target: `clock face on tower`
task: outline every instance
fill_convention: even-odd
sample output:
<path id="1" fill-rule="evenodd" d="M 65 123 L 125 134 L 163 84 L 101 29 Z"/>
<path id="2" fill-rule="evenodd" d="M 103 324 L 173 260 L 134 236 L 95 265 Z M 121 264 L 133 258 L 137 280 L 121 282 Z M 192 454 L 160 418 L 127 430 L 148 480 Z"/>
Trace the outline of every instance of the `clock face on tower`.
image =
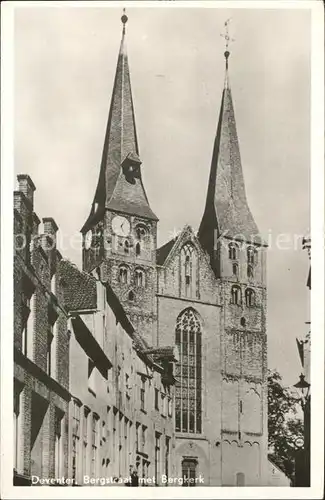
<path id="1" fill-rule="evenodd" d="M 115 216 L 112 221 L 112 227 L 113 231 L 116 235 L 121 236 L 127 237 L 130 233 L 130 224 L 128 220 L 125 217 L 121 216 Z"/>

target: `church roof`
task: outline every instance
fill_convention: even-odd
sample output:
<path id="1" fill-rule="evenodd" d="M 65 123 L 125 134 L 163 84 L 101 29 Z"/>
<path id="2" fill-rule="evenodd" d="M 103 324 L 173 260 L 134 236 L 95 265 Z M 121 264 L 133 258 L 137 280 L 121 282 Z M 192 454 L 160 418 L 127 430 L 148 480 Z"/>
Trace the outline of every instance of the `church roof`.
<path id="1" fill-rule="evenodd" d="M 156 260 L 157 264 L 162 266 L 164 263 L 174 245 L 175 241 L 176 243 L 176 238 L 173 238 L 157 249 L 156 254 Z"/>
<path id="2" fill-rule="evenodd" d="M 141 164 L 137 137 L 129 67 L 125 39 L 125 25 L 128 16 L 122 15 L 123 28 L 122 37 L 120 46 L 109 114 L 104 141 L 99 177 L 91 212 L 81 232 L 83 232 L 98 219 L 107 208 L 134 215 L 138 215 L 154 220 L 158 220 L 150 207 L 142 181 L 140 165 Z M 139 165 L 138 174 L 130 180 L 125 174 L 122 165 L 125 160 Z"/>
<path id="3" fill-rule="evenodd" d="M 243 174 L 237 130 L 231 89 L 229 84 L 228 67 L 229 52 L 225 51 L 226 72 L 216 137 L 215 138 L 205 210 L 199 230 L 199 238 L 201 239 L 204 232 L 218 229 L 218 234 L 247 241 L 263 244 L 258 228 L 252 215 L 247 202 Z"/>

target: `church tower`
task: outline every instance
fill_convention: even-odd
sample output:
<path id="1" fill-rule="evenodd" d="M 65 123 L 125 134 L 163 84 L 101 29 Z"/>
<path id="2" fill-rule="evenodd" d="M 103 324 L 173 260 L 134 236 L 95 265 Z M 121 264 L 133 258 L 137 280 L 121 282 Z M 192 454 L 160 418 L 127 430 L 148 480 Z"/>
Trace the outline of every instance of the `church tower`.
<path id="1" fill-rule="evenodd" d="M 230 52 L 226 46 L 225 59 L 226 67 L 219 119 L 214 145 L 205 209 L 198 233 L 198 239 L 209 257 L 211 266 L 220 285 L 223 306 L 220 327 L 222 357 L 221 376 L 222 381 L 221 398 L 221 471 L 222 485 L 265 485 L 267 460 L 267 389 L 266 326 L 266 245 L 262 239 L 247 202 L 228 70 Z"/>
<path id="2" fill-rule="evenodd" d="M 120 299 L 135 327 L 140 328 L 147 341 L 152 345 L 155 318 L 154 305 L 155 305 L 156 279 L 155 258 L 157 235 L 157 218 L 150 207 L 142 179 L 142 168 L 137 137 L 129 68 L 125 37 L 125 26 L 128 19 L 124 12 L 121 19 L 123 26 L 121 41 L 102 156 L 98 183 L 89 216 L 81 230 L 83 237 L 83 270 L 89 273 L 100 266 L 102 277 L 108 281 Z"/>

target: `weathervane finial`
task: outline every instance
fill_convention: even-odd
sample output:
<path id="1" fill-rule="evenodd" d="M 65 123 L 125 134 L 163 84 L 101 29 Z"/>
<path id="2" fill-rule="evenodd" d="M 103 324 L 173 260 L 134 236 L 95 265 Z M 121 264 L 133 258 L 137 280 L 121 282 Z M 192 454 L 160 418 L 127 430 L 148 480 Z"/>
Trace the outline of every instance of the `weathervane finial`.
<path id="1" fill-rule="evenodd" d="M 234 38 L 230 38 L 229 33 L 229 24 L 231 20 L 231 18 L 230 18 L 226 20 L 224 24 L 225 28 L 225 32 L 219 35 L 222 36 L 225 40 L 225 49 L 224 55 L 226 59 L 226 69 L 228 69 L 228 60 L 230 53 L 228 49 L 229 47 L 229 43 L 235 41 L 235 39 Z"/>
<path id="2" fill-rule="evenodd" d="M 128 18 L 125 12 L 127 11 L 125 10 L 127 9 L 123 8 L 123 14 L 121 18 L 121 20 L 123 24 L 123 34 L 125 34 L 125 24 L 127 23 L 128 19 Z"/>

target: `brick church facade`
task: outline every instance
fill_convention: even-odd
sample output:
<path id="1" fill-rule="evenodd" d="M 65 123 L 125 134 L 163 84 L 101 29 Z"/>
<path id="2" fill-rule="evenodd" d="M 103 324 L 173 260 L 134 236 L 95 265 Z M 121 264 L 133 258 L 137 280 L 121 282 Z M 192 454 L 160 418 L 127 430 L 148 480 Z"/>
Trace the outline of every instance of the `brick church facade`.
<path id="1" fill-rule="evenodd" d="M 104 283 L 109 283 L 121 302 L 129 318 L 150 345 L 157 347 L 177 344 L 180 359 L 176 365 L 175 412 L 175 471 L 178 476 L 196 477 L 201 473 L 207 485 L 267 485 L 267 409 L 266 304 L 266 248 L 247 203 L 231 90 L 228 75 L 229 51 L 225 52 L 226 72 L 217 131 L 215 139 L 205 209 L 197 235 L 188 224 L 177 237 L 157 249 L 157 233 L 158 219 L 151 209 L 143 183 L 128 60 L 125 43 L 125 24 L 128 18 L 123 15 L 123 30 L 97 186 L 89 216 L 81 230 L 83 237 L 83 271 L 90 273 L 99 268 Z"/>

